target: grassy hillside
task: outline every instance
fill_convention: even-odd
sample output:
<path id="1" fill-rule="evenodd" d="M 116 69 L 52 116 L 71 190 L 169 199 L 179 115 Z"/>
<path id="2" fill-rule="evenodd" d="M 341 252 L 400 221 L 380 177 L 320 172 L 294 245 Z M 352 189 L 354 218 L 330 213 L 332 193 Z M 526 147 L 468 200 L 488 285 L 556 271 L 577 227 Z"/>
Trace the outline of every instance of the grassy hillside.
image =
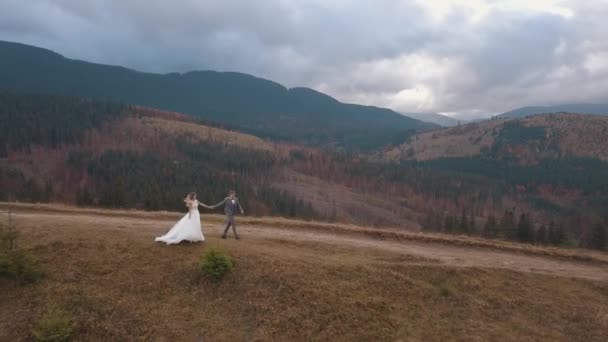
<path id="1" fill-rule="evenodd" d="M 414 136 L 401 146 L 385 152 L 382 157 L 406 167 L 415 167 L 428 172 L 445 172 L 471 178 L 462 186 L 467 186 L 472 182 L 485 185 L 479 189 L 492 189 L 490 193 L 511 193 L 516 200 L 503 200 L 503 206 L 521 212 L 538 210 L 545 213 L 545 224 L 560 217 L 571 217 L 565 226 L 576 227 L 580 222 L 601 221 L 608 215 L 604 205 L 608 191 L 608 181 L 605 176 L 608 172 L 608 117 L 604 116 L 557 113 L 534 116 L 522 119 L 504 120 L 498 119 L 469 124 Z M 588 236 L 592 233 L 581 233 Z"/>
<path id="2" fill-rule="evenodd" d="M 336 145 L 348 148 L 365 149 L 382 147 L 408 132 L 436 126 L 409 118 L 387 109 L 342 103 L 326 95 L 307 88 L 288 89 L 274 82 L 239 73 L 206 71 L 164 74 L 145 73 L 120 67 L 96 64 L 69 59 L 50 51 L 16 43 L 0 42 L 0 88 L 14 91 L 59 94 L 112 100 L 190 114 L 237 127 L 243 131 L 270 138 L 319 145 Z"/>
<path id="3" fill-rule="evenodd" d="M 533 115 L 551 113 L 558 113 L 562 112 L 603 115 L 608 115 L 608 104 L 563 104 L 565 105 L 547 106 L 532 106 L 520 108 L 498 115 L 499 118 L 520 118 Z"/>
<path id="4" fill-rule="evenodd" d="M 521 164 L 533 164 L 543 159 L 574 158 L 589 158 L 608 161 L 608 149 L 606 143 L 608 136 L 608 117 L 602 116 L 561 113 L 534 116 L 515 120 L 502 120 L 498 119 L 465 125 L 417 135 L 402 145 L 388 152 L 387 157 L 398 159 L 430 160 L 444 158 L 472 157 L 490 153 L 515 160 Z"/>
<path id="5" fill-rule="evenodd" d="M 197 340 L 230 341 L 271 340 L 396 341 L 494 340 L 511 341 L 533 340 L 604 341 L 608 336 L 608 288 L 605 282 L 487 268 L 447 266 L 436 260 L 409 254 L 405 248 L 389 249 L 343 244 L 328 240 L 311 242 L 281 234 L 260 235 L 263 227 L 242 228 L 242 241 L 219 239 L 219 225 L 202 220 L 207 240 L 204 244 L 187 244 L 168 247 L 152 243 L 153 236 L 164 232 L 173 220 L 132 213 L 128 216 L 114 216 L 109 212 L 101 216 L 85 213 L 47 215 L 18 209 L 16 219 L 21 235 L 20 246 L 38 258 L 47 275 L 34 284 L 18 286 L 0 277 L 0 340 L 29 341 L 40 318 L 49 307 L 59 307 L 73 317 L 75 340 Z M 218 248 L 235 258 L 235 270 L 219 283 L 214 283 L 201 276 L 197 269 L 200 256 L 210 248 Z"/>

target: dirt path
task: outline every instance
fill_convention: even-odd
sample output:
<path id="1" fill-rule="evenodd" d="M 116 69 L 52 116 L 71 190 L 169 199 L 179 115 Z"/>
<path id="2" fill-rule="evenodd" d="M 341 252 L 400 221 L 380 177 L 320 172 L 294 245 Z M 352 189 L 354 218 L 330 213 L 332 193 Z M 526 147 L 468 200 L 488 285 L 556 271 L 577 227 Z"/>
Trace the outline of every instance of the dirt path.
<path id="1" fill-rule="evenodd" d="M 432 264 L 460 267 L 501 268 L 521 272 L 529 272 L 568 277 L 608 281 L 608 266 L 594 263 L 568 261 L 549 257 L 527 255 L 487 249 L 483 248 L 452 246 L 443 244 L 403 241 L 385 240 L 345 233 L 327 233 L 297 228 L 287 228 L 240 225 L 239 230 L 244 239 L 238 243 L 247 243 L 246 239 L 261 239 L 266 240 L 277 239 L 312 242 L 362 249 L 374 249 L 404 255 L 415 256 L 436 261 Z M 163 219 L 129 218 L 94 215 L 87 216 L 65 213 L 47 213 L 25 212 L 21 211 L 16 217 L 18 220 L 35 222 L 41 220 L 48 222 L 75 221 L 82 223 L 78 226 L 87 229 L 87 221 L 96 223 L 97 228 L 101 223 L 107 232 L 115 231 L 132 232 L 133 238 L 150 239 L 151 243 L 154 236 L 160 235 L 175 222 L 171 220 Z M 204 234 L 209 237 L 219 237 L 221 228 L 217 223 L 204 224 Z"/>
<path id="2" fill-rule="evenodd" d="M 458 267 L 471 267 L 502 268 L 522 272 L 530 272 L 570 277 L 608 281 L 608 267 L 599 265 L 588 264 L 583 262 L 572 262 L 546 257 L 524 255 L 499 251 L 495 251 L 472 247 L 454 247 L 441 244 L 411 242 L 407 241 L 399 242 L 367 238 L 355 237 L 333 234 L 326 234 L 296 230 L 283 230 L 274 228 L 246 227 L 247 231 L 254 235 L 269 238 L 279 238 L 311 241 L 363 248 L 374 248 L 401 254 L 417 256 L 438 261 L 443 265 Z"/>

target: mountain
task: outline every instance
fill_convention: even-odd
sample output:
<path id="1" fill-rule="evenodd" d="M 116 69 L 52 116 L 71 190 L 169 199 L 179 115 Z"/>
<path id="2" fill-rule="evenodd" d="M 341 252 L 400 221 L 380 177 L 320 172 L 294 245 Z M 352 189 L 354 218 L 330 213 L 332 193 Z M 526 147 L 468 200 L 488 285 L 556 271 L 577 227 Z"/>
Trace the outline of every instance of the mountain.
<path id="1" fill-rule="evenodd" d="M 444 127 L 451 127 L 456 126 L 460 123 L 465 123 L 457 119 L 448 116 L 435 113 L 401 113 L 408 117 L 416 119 L 421 121 L 435 124 Z"/>
<path id="2" fill-rule="evenodd" d="M 228 130 L 198 117 L 106 101 L 51 95 L 38 95 L 0 92 L 0 201 L 11 199 L 32 202 L 58 202 L 100 207 L 182 210 L 184 194 L 195 190 L 203 202 L 212 202 L 224 195 L 227 189 L 236 189 L 251 215 L 278 216 L 414 229 L 440 230 L 445 233 L 480 234 L 516 239 L 510 228 L 501 225 L 502 233 L 483 232 L 480 225 L 494 215 L 513 215 L 512 208 L 517 206 L 517 214 L 533 215 L 536 226 L 558 221 L 564 228 L 563 238 L 550 240 L 554 244 L 566 243 L 576 246 L 587 246 L 591 227 L 608 214 L 605 204 L 608 199 L 608 117 L 587 115 L 555 114 L 512 120 L 494 120 L 439 130 L 410 137 L 407 142 L 380 156 L 269 141 L 253 135 Z"/>
<path id="3" fill-rule="evenodd" d="M 140 72 L 122 67 L 90 63 L 66 58 L 49 50 L 11 42 L 0 42 L 0 89 L 23 92 L 67 95 L 111 100 L 191 114 L 235 127 L 242 131 L 273 139 L 300 142 L 315 145 L 336 145 L 342 147 L 362 149 L 378 148 L 393 142 L 396 138 L 409 135 L 413 131 L 430 129 L 437 126 L 403 116 L 389 109 L 342 103 L 326 95 L 308 88 L 287 88 L 277 83 L 245 74 L 231 72 L 197 71 L 182 73 L 157 74 Z"/>
<path id="4" fill-rule="evenodd" d="M 498 115 L 497 118 L 519 118 L 537 114 L 554 113 L 574 113 L 585 114 L 608 115 L 608 104 L 563 104 L 565 105 L 547 106 L 530 106 L 517 109 Z"/>

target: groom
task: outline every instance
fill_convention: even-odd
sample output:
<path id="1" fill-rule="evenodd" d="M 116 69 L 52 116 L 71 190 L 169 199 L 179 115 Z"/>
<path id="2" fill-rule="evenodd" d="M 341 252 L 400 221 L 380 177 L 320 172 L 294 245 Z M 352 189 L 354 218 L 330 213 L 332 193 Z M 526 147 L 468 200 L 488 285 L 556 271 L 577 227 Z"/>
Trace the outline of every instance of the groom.
<path id="1" fill-rule="evenodd" d="M 211 207 L 213 209 L 224 205 L 224 211 L 226 215 L 227 220 L 222 239 L 226 239 L 229 228 L 232 227 L 235 238 L 238 240 L 240 239 L 237 233 L 235 221 L 235 216 L 237 212 L 237 209 L 240 210 L 241 214 L 244 214 L 244 211 L 241 206 L 234 190 L 230 190 L 226 198 L 221 202 Z"/>

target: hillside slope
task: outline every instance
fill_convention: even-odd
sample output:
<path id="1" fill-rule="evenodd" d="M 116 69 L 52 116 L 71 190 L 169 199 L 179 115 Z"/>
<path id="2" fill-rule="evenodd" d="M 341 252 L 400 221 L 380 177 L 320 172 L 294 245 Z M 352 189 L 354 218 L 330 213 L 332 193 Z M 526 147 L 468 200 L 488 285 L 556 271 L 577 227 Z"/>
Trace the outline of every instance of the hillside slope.
<path id="1" fill-rule="evenodd" d="M 381 157 L 403 166 L 415 167 L 426 172 L 446 172 L 454 176 L 458 174 L 470 176 L 470 180 L 461 183 L 460 191 L 469 188 L 472 183 L 477 183 L 481 201 L 491 198 L 506 189 L 516 200 L 501 199 L 503 208 L 535 208 L 546 213 L 547 221 L 562 215 L 571 216 L 572 222 L 566 224 L 576 230 L 577 223 L 589 219 L 600 221 L 608 214 L 605 204 L 608 199 L 608 126 L 608 117 L 604 116 L 559 113 L 534 116 L 520 119 L 497 119 L 450 128 L 414 136 L 399 147 L 386 151 Z"/>
<path id="2" fill-rule="evenodd" d="M 68 95 L 118 101 L 195 115 L 237 127 L 243 131 L 275 139 L 302 142 L 318 145 L 335 145 L 352 148 L 375 148 L 384 146 L 410 131 L 432 128 L 436 126 L 406 117 L 388 109 L 342 103 L 326 95 L 307 88 L 288 89 L 277 83 L 245 74 L 230 72 L 196 71 L 186 73 L 157 74 L 140 72 L 121 67 L 97 64 L 69 59 L 51 51 L 21 44 L 0 41 L 0 89 L 17 91 Z"/>
<path id="3" fill-rule="evenodd" d="M 565 105 L 547 106 L 532 106 L 519 108 L 496 116 L 499 118 L 519 118 L 538 114 L 555 113 L 565 112 L 566 113 L 578 113 L 585 114 L 608 115 L 608 104 L 563 104 Z"/>
<path id="4" fill-rule="evenodd" d="M 557 113 L 534 116 L 513 121 L 496 119 L 417 135 L 404 144 L 388 152 L 386 156 L 399 159 L 431 160 L 440 158 L 471 157 L 487 153 L 502 153 L 511 155 L 522 163 L 533 163 L 545 158 L 564 158 L 569 157 L 590 158 L 608 161 L 608 117 L 565 113 Z"/>
<path id="5" fill-rule="evenodd" d="M 225 341 L 265 340 L 326 340 L 337 341 L 370 340 L 380 341 L 411 340 L 427 341 L 472 340 L 602 341 L 608 338 L 608 289 L 606 281 L 581 279 L 578 272 L 606 276 L 605 266 L 465 247 L 390 241 L 334 232 L 330 234 L 293 227 L 278 228 L 242 225 L 242 241 L 220 239 L 220 222 L 202 220 L 207 240 L 204 244 L 165 246 L 153 243 L 153 237 L 166 231 L 179 214 L 158 217 L 150 213 L 131 212 L 128 216 L 106 212 L 101 215 L 75 211 L 70 214 L 17 209 L 16 221 L 22 236 L 20 246 L 39 258 L 47 276 L 34 284 L 21 287 L 0 279 L 0 340 L 29 340 L 39 318 L 51 306 L 62 308 L 75 318 L 74 340 L 202 340 Z M 201 254 L 212 247 L 221 249 L 234 257 L 236 268 L 224 281 L 216 284 L 200 276 L 197 267 Z M 476 260 L 494 261 L 498 267 L 477 264 Z M 550 264 L 556 275 L 543 275 Z"/>

